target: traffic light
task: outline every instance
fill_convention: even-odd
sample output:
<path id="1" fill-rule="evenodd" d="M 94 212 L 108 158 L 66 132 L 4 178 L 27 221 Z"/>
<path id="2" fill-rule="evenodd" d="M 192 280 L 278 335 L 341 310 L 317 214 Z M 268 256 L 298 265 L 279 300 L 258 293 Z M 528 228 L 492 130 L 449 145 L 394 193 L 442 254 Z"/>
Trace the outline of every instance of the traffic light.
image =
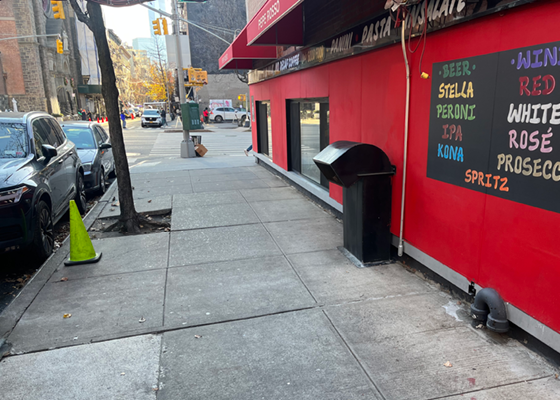
<path id="1" fill-rule="evenodd" d="M 157 19 L 152 21 L 153 27 L 154 36 L 155 35 L 161 35 L 160 23 L 159 19 Z"/>
<path id="2" fill-rule="evenodd" d="M 65 15 L 62 2 L 63 1 L 59 1 L 51 0 L 52 10 L 54 14 L 54 18 L 57 19 L 65 19 Z"/>
<path id="3" fill-rule="evenodd" d="M 163 18 L 162 19 L 163 33 L 164 35 L 168 35 L 168 26 L 167 19 Z"/>
<path id="4" fill-rule="evenodd" d="M 62 40 L 58 39 L 56 41 L 57 49 L 57 53 L 62 54 L 63 54 L 64 50 L 64 48 Z"/>

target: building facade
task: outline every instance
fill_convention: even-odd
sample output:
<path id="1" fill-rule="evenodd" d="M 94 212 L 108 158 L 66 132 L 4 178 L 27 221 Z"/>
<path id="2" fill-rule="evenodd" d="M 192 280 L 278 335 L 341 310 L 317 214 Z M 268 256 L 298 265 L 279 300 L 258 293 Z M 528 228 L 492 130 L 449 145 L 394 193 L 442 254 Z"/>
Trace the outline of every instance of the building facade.
<path id="1" fill-rule="evenodd" d="M 54 18 L 50 2 L 40 0 L 0 1 L 0 30 L 11 37 L 26 37 L 13 40 L 0 40 L 0 51 L 2 55 L 3 73 L 7 92 L 1 101 L 0 108 L 13 109 L 13 98 L 17 103 L 18 111 L 40 110 L 59 115 L 71 115 L 76 113 L 78 108 L 77 95 L 77 86 L 81 77 L 79 53 L 76 44 L 75 16 L 68 4 L 63 3 L 66 19 L 60 20 Z M 57 38 L 64 42 L 64 54 L 57 54 L 56 49 Z"/>
<path id="2" fill-rule="evenodd" d="M 333 142 L 348 141 L 374 145 L 387 155 L 396 172 L 392 179 L 390 223 L 394 251 L 400 247 L 411 262 L 420 263 L 461 291 L 471 295 L 482 288 L 494 288 L 505 301 L 509 320 L 554 349 L 560 352 L 560 314 L 552 297 L 560 283 L 560 251 L 554 243 L 560 216 L 560 155 L 554 149 L 557 142 L 555 131 L 560 123 L 560 93 L 557 88 L 560 42 L 560 33 L 551 29 L 560 11 L 560 3 L 548 0 L 535 2 L 521 0 L 440 2 L 429 0 L 413 2 L 391 9 L 393 1 L 248 0 L 249 21 L 235 42 L 219 57 L 221 69 L 249 68 L 250 99 L 254 110 L 253 143 L 259 160 L 338 213 L 347 214 L 343 187 L 325 179 L 312 159 Z"/>
<path id="3" fill-rule="evenodd" d="M 217 60 L 227 47 L 227 43 L 195 27 L 183 24 L 182 31 L 189 36 L 192 67 L 201 68 L 208 72 L 208 84 L 201 88 L 196 95 L 200 103 L 201 110 L 209 106 L 209 99 L 229 99 L 238 106 L 238 95 L 243 94 L 248 94 L 248 84 L 239 78 L 240 75 L 243 80 L 245 70 L 234 71 L 220 70 Z M 231 43 L 244 26 L 247 18 L 245 0 L 215 0 L 204 3 L 188 3 L 180 5 L 180 13 L 183 18 L 197 23 L 224 38 L 227 42 Z M 193 90 L 190 90 L 190 97 L 195 97 Z"/>

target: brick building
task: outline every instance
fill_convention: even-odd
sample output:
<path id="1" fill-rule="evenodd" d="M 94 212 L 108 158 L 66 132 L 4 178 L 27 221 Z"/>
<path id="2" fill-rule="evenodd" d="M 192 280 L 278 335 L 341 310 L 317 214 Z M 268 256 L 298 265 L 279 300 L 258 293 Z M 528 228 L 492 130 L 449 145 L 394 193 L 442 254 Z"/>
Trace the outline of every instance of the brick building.
<path id="1" fill-rule="evenodd" d="M 75 45 L 75 17 L 68 3 L 63 3 L 66 19 L 62 20 L 54 19 L 50 2 L 39 0 L 9 0 L 0 2 L 0 29 L 4 37 L 36 36 L 11 40 L 0 41 L 0 47 L 6 90 L 4 95 L 0 94 L 0 109 L 12 108 L 12 99 L 16 99 L 19 111 L 43 110 L 53 114 L 71 115 L 77 113 L 76 89 L 81 75 L 79 54 Z M 56 49 L 56 36 L 45 37 L 44 35 L 59 35 L 64 43 L 64 54 L 57 54 Z"/>

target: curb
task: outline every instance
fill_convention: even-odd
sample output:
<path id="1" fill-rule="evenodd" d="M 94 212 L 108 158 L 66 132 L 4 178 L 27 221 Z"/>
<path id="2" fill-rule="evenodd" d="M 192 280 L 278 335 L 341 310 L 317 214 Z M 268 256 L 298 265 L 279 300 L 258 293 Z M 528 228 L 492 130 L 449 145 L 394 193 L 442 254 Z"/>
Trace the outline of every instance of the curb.
<path id="1" fill-rule="evenodd" d="M 0 344 L 4 342 L 2 353 L 0 353 L 0 360 L 6 353 L 6 346 L 11 347 L 6 340 L 23 315 L 49 280 L 61 263 L 67 258 L 70 251 L 69 235 L 64 241 L 61 247 L 46 260 L 36 273 L 10 304 L 0 315 Z M 107 202 L 105 198 L 108 193 L 113 193 L 116 189 L 116 179 L 111 185 L 105 194 L 92 208 L 83 219 L 84 224 L 88 230 L 98 218 Z"/>

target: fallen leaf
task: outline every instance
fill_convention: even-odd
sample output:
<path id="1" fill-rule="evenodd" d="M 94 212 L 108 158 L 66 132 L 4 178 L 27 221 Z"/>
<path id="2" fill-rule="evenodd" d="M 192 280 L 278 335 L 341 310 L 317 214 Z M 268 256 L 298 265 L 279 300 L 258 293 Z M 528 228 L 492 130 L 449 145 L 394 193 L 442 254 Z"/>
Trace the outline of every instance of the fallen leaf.
<path id="1" fill-rule="evenodd" d="M 195 338 L 198 339 L 202 337 L 201 335 L 194 335 Z"/>
<path id="2" fill-rule="evenodd" d="M 157 391 L 160 389 L 156 387 L 153 387 L 152 389 L 153 391 Z"/>
<path id="3" fill-rule="evenodd" d="M 68 278 L 67 277 L 64 277 L 59 280 L 63 282 L 68 281 Z"/>
<path id="4" fill-rule="evenodd" d="M 115 209 L 113 208 L 111 208 L 110 211 L 115 211 Z"/>
<path id="5" fill-rule="evenodd" d="M 443 365 L 448 368 L 452 367 L 452 364 L 448 361 Z"/>
<path id="6" fill-rule="evenodd" d="M 71 317 L 73 315 L 69 313 L 66 314 L 64 314 L 63 317 L 64 318 L 66 319 Z"/>
<path id="7" fill-rule="evenodd" d="M 151 217 L 147 217 L 147 220 L 151 221 L 153 219 Z"/>
<path id="8" fill-rule="evenodd" d="M 482 324 L 480 324 L 476 326 L 476 329 L 481 329 L 485 326 Z"/>
<path id="9" fill-rule="evenodd" d="M 141 317 L 141 320 L 140 318 L 139 323 L 142 323 L 146 321 L 147 320 L 143 317 Z"/>
<path id="10" fill-rule="evenodd" d="M 143 228 L 143 225 L 139 225 L 140 228 Z"/>
<path id="11" fill-rule="evenodd" d="M 153 200 L 148 200 L 148 203 L 151 203 L 152 201 Z"/>
<path id="12" fill-rule="evenodd" d="M 558 379 L 559 378 L 559 374 L 555 374 L 555 379 Z"/>

